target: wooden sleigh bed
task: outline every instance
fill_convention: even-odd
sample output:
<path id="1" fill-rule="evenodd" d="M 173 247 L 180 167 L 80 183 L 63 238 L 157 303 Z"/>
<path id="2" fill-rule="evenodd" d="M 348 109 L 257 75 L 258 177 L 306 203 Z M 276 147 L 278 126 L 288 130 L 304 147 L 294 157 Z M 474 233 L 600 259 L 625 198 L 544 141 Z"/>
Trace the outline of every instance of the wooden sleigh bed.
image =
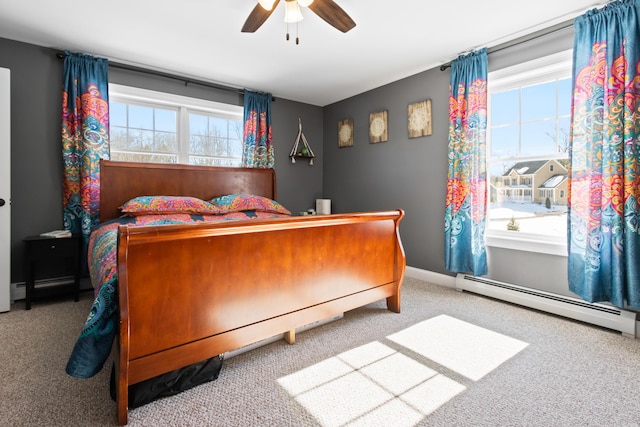
<path id="1" fill-rule="evenodd" d="M 391 311 L 400 313 L 401 287 L 405 270 L 405 257 L 398 230 L 404 211 L 395 211 L 287 217 L 184 225 L 119 226 L 117 257 L 119 332 L 114 345 L 117 415 L 119 425 L 127 424 L 129 386 L 162 374 L 279 334 L 292 344 L 295 328 L 383 299 Z M 182 165 L 166 165 L 101 161 L 101 222 L 121 215 L 118 209 L 125 201 L 141 195 L 191 196 L 206 200 L 219 195 L 245 193 L 276 199 L 275 171 L 268 169 L 223 168 Z"/>

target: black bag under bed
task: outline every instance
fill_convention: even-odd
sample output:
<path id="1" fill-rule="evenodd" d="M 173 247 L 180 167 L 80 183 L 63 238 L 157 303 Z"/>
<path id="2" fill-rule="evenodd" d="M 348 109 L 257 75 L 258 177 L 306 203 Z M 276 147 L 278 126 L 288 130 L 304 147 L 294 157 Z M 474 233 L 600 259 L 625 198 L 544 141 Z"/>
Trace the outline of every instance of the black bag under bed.
<path id="1" fill-rule="evenodd" d="M 174 395 L 194 387 L 217 379 L 221 370 L 223 362 L 223 355 L 219 355 L 211 358 L 149 379 L 129 386 L 128 395 L 128 408 L 135 408 L 144 405 L 160 398 Z M 110 390 L 111 397 L 115 402 L 116 398 L 116 388 L 115 363 L 111 369 Z"/>

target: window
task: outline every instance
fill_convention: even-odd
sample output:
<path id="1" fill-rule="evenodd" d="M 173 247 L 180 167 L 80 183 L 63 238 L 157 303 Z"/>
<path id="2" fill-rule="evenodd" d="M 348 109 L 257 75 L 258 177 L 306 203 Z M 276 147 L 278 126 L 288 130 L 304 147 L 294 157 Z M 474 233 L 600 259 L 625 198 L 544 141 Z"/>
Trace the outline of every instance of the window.
<path id="1" fill-rule="evenodd" d="M 507 246 L 519 249 L 538 251 L 541 243 L 555 248 L 550 250 L 566 255 L 566 222 L 567 201 L 564 196 L 567 188 L 568 146 L 571 99 L 571 51 L 489 73 L 489 102 L 487 167 L 489 183 L 489 208 L 486 233 L 488 244 L 511 239 Z"/>
<path id="2" fill-rule="evenodd" d="M 112 160 L 167 163 L 179 163 L 224 166 L 237 166 L 241 165 L 243 127 L 242 123 L 243 107 L 123 86 L 110 84 L 109 89 L 111 156 Z"/>

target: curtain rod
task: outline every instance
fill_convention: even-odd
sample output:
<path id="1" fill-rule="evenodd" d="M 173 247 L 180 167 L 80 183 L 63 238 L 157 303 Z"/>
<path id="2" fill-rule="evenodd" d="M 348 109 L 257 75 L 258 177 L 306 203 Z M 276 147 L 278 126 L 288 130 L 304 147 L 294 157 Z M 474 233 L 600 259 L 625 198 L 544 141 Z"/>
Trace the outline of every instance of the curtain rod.
<path id="1" fill-rule="evenodd" d="M 546 30 L 541 30 L 542 32 L 534 35 L 524 36 L 518 39 L 502 43 L 492 48 L 487 48 L 487 53 L 490 54 L 537 39 L 572 27 L 573 25 L 573 19 L 559 24 Z M 443 71 L 451 67 L 451 63 L 440 65 L 440 70 Z"/>
<path id="2" fill-rule="evenodd" d="M 538 38 L 572 27 L 576 17 L 574 17 L 565 21 L 549 27 L 515 39 L 508 41 L 487 49 L 488 54 L 494 53 Z M 615 0 L 607 0 L 603 2 L 601 1 L 588 7 L 587 11 L 595 8 L 601 8 L 614 1 Z M 440 70 L 443 71 L 451 67 L 451 62 L 449 62 L 440 66 Z M 582 9 L 563 16 L 571 16 L 576 15 L 584 10 Z"/>
<path id="3" fill-rule="evenodd" d="M 147 74 L 175 80 L 184 81 L 185 86 L 191 83 L 222 91 L 234 92 L 241 96 L 244 95 L 244 90 L 195 79 L 189 79 L 181 76 L 145 68 L 114 62 L 108 61 L 108 66 L 124 70 Z M 62 59 L 66 58 L 66 54 L 62 52 L 58 52 L 56 55 L 57 58 Z M 276 98 L 272 96 L 272 101 L 276 101 Z"/>

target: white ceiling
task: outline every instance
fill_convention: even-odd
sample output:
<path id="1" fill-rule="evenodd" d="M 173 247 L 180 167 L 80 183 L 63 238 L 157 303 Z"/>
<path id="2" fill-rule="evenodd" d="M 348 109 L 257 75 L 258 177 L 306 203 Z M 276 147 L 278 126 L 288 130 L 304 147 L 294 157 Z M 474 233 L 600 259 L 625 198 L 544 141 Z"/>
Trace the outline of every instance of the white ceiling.
<path id="1" fill-rule="evenodd" d="M 0 37 L 58 49 L 90 54 L 125 64 L 134 65 L 233 87 L 269 92 L 275 96 L 319 106 L 324 106 L 448 62 L 460 54 L 482 46 L 490 47 L 573 18 L 604 2 L 595 0 L 540 0 L 534 1 L 494 0 L 484 1 L 470 0 L 444 1 L 407 0 L 335 0 L 358 25 L 348 33 L 339 32 L 303 7 L 304 20 L 298 25 L 299 45 L 295 45 L 295 25 L 290 25 L 293 40 L 285 41 L 284 0 L 256 33 L 240 33 L 243 23 L 258 1 L 251 0 L 125 0 L 65 2 L 50 0 L 0 0 Z"/>

